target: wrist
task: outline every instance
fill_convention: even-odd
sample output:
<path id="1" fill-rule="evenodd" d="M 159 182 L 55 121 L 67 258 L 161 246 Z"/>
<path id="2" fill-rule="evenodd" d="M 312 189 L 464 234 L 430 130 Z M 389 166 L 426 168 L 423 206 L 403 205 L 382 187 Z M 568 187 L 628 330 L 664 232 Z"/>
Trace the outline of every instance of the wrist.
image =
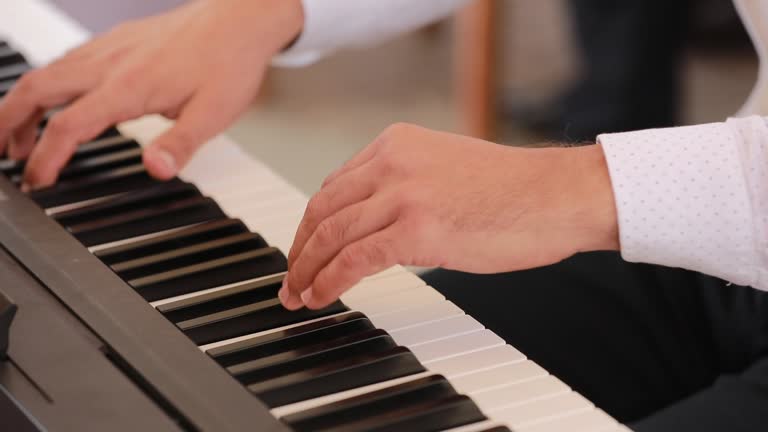
<path id="1" fill-rule="evenodd" d="M 230 0 L 226 2 L 219 0 L 209 0 L 214 7 L 223 7 L 230 10 L 228 15 L 236 17 L 234 21 L 230 21 L 230 26 L 247 30 L 241 36 L 245 44 L 253 45 L 254 41 L 258 42 L 258 46 L 266 50 L 265 54 L 273 56 L 292 44 L 300 35 L 303 30 L 305 17 L 302 0 Z"/>
<path id="2" fill-rule="evenodd" d="M 573 211 L 572 215 L 575 252 L 581 252 L 601 250 L 620 250 L 616 206 L 612 186 L 605 156 L 601 144 L 579 147 L 568 148 L 563 150 L 570 153 L 566 163 L 573 163 L 576 171 L 571 183 L 567 199 Z"/>

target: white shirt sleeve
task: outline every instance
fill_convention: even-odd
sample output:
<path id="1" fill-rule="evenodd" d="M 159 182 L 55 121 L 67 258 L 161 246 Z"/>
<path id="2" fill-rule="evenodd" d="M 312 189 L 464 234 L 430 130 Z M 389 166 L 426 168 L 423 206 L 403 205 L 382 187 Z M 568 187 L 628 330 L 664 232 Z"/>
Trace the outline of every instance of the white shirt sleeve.
<path id="1" fill-rule="evenodd" d="M 650 263 L 693 270 L 719 277 L 737 284 L 768 290 L 768 126 L 762 117 L 731 118 L 726 122 L 683 127 L 599 135 L 598 140 L 604 148 L 616 201 L 622 256 L 629 261 Z"/>
<path id="2" fill-rule="evenodd" d="M 274 58 L 273 64 L 280 66 L 303 66 L 313 62 L 337 50 L 348 47 L 368 46 L 446 17 L 469 0 L 303 0 L 305 21 L 302 33 L 296 42 L 288 49 Z"/>

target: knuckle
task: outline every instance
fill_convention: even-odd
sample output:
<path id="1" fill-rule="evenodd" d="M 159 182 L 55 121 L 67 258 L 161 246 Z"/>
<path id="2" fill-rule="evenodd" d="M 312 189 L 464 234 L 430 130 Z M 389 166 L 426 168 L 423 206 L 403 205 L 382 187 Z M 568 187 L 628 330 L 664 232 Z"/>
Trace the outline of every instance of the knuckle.
<path id="1" fill-rule="evenodd" d="M 323 211 L 325 207 L 324 199 L 319 194 L 312 197 L 309 201 L 306 208 L 305 217 L 311 224 L 318 220 Z"/>
<path id="2" fill-rule="evenodd" d="M 77 122 L 75 116 L 69 111 L 65 111 L 52 117 L 47 126 L 47 132 L 59 137 L 71 135 L 77 128 Z"/>
<path id="3" fill-rule="evenodd" d="M 351 246 L 345 248 L 339 253 L 338 258 L 339 266 L 344 269 L 349 269 L 354 268 L 359 265 L 361 256 L 359 247 Z"/>
<path id="4" fill-rule="evenodd" d="M 137 90 L 146 82 L 146 72 L 143 72 L 143 68 L 139 67 L 126 67 L 109 79 L 109 84 L 111 84 L 113 88 L 117 89 L 123 92 L 128 92 L 131 94 L 136 94 Z"/>
<path id="5" fill-rule="evenodd" d="M 405 216 L 413 216 L 419 213 L 423 207 L 424 199 L 421 193 L 412 188 L 402 188 L 399 192 L 395 194 L 397 206 L 398 206 L 399 213 Z"/>
<path id="6" fill-rule="evenodd" d="M 21 76 L 15 86 L 16 90 L 21 93 L 27 95 L 33 95 L 37 93 L 41 84 L 39 83 L 44 82 L 41 77 L 42 71 L 38 69 L 27 72 Z"/>
<path id="7" fill-rule="evenodd" d="M 392 124 L 385 129 L 379 137 L 387 141 L 395 141 L 400 136 L 407 133 L 412 130 L 415 126 L 411 124 L 402 122 L 398 122 Z"/>
<path id="8" fill-rule="evenodd" d="M 390 257 L 389 247 L 381 241 L 377 241 L 375 242 L 369 242 L 357 248 L 352 249 L 351 254 L 352 252 L 358 263 L 364 263 L 369 265 L 386 263 Z"/>
<path id="9" fill-rule="evenodd" d="M 340 233 L 338 229 L 338 225 L 331 219 L 326 219 L 317 226 L 315 234 L 317 242 L 321 245 L 327 245 L 335 242 L 340 240 Z"/>

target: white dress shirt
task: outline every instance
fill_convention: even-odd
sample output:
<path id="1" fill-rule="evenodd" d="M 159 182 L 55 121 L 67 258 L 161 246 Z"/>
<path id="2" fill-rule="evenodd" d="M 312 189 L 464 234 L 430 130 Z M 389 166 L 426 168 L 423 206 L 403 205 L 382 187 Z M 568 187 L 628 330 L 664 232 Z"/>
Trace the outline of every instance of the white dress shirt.
<path id="1" fill-rule="evenodd" d="M 762 117 L 746 115 L 757 113 L 768 114 L 768 67 L 763 67 L 768 58 L 768 2 L 761 0 L 736 0 L 737 7 L 755 43 L 761 66 L 755 89 L 737 118 L 721 123 L 600 135 L 597 139 L 604 148 L 616 202 L 622 255 L 628 261 L 651 263 L 694 270 L 719 277 L 735 283 L 768 290 L 768 126 Z M 446 16 L 468 0 L 304 0 L 305 24 L 303 33 L 293 46 L 275 59 L 276 64 L 298 66 L 310 63 L 338 49 L 372 44 Z"/>

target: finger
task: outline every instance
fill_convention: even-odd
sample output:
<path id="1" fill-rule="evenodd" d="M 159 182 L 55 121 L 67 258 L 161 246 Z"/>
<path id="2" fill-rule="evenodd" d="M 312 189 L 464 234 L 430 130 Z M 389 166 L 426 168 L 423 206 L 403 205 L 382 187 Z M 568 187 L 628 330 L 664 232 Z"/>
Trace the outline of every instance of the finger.
<path id="1" fill-rule="evenodd" d="M 37 141 L 39 126 L 45 115 L 44 111 L 40 110 L 28 119 L 28 121 L 21 125 L 13 135 L 8 147 L 8 158 L 15 160 L 22 160 L 27 158 L 32 150 Z"/>
<path id="2" fill-rule="evenodd" d="M 328 264 L 344 247 L 385 228 L 393 223 L 397 218 L 397 210 L 389 197 L 376 196 L 369 199 L 349 206 L 324 220 L 313 233 L 289 270 L 285 285 L 292 295 L 298 295 L 310 285 L 320 270 Z"/>
<path id="3" fill-rule="evenodd" d="M 51 67 L 33 71 L 25 74 L 3 99 L 0 103 L 0 155 L 5 151 L 9 138 L 20 127 L 29 122 L 32 117 L 42 110 L 64 105 L 76 98 L 95 86 L 99 81 L 99 73 L 83 73 L 82 68 L 66 67 Z"/>
<path id="4" fill-rule="evenodd" d="M 306 307 L 313 309 L 319 309 L 325 307 L 335 301 L 346 291 L 357 283 L 363 278 L 389 268 L 401 261 L 406 261 L 404 246 L 407 241 L 400 233 L 399 224 L 396 222 L 386 228 L 345 247 L 319 272 L 310 286 L 301 293 L 301 298 Z"/>
<path id="5" fill-rule="evenodd" d="M 127 99 L 120 99 L 127 105 L 117 105 L 115 101 L 120 100 L 113 91 L 105 89 L 87 94 L 65 109 L 55 114 L 48 123 L 38 143 L 34 148 L 30 156 L 24 175 L 24 188 L 28 190 L 49 186 L 55 182 L 61 170 L 70 158 L 79 144 L 89 141 L 111 126 L 137 116 L 136 111 L 126 107 L 130 104 Z"/>
<path id="6" fill-rule="evenodd" d="M 153 177 L 163 180 L 171 179 L 184 167 L 201 146 L 232 123 L 240 112 L 248 104 L 249 98 L 241 96 L 241 100 L 236 101 L 226 100 L 225 91 L 220 91 L 218 86 L 209 86 L 191 98 L 178 114 L 178 119 L 173 127 L 156 139 L 144 152 L 143 158 L 146 168 Z"/>
<path id="7" fill-rule="evenodd" d="M 289 270 L 294 260 L 300 255 L 306 242 L 315 231 L 320 223 L 333 214 L 348 206 L 362 201 L 370 197 L 374 192 L 377 179 L 372 170 L 372 165 L 365 164 L 348 172 L 338 181 L 322 189 L 313 196 L 307 206 L 304 216 L 297 229 L 296 235 L 288 256 Z"/>

